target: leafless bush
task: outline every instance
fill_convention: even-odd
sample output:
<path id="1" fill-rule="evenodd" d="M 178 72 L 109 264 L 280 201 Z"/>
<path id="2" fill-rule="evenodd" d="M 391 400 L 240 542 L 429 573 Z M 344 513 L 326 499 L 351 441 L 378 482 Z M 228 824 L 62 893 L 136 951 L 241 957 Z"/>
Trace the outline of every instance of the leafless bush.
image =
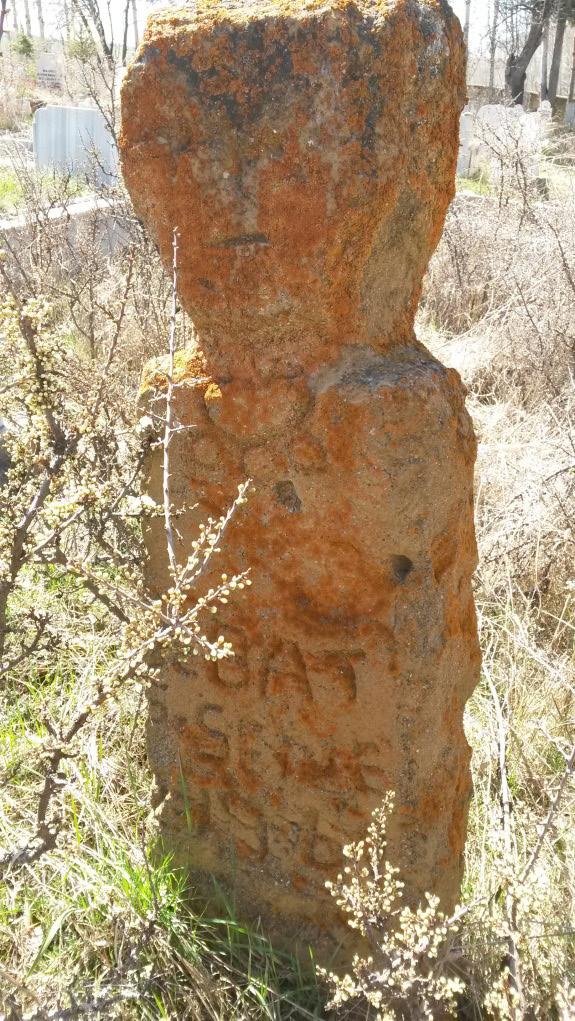
<path id="1" fill-rule="evenodd" d="M 482 367 L 485 377 L 476 381 L 487 392 L 509 392 L 510 382 L 519 390 L 523 403 L 540 403 L 544 399 L 557 397 L 571 386 L 575 364 L 575 330 L 572 313 L 575 296 L 575 200 L 531 203 L 527 212 L 521 203 L 500 204 L 494 197 L 460 195 L 452 206 L 440 247 L 432 263 L 426 288 L 425 313 L 439 330 L 449 334 L 465 334 L 471 346 L 478 336 L 487 354 Z"/>
<path id="2" fill-rule="evenodd" d="M 473 751 L 474 796 L 467 852 L 467 889 L 485 899 L 486 917 L 464 927 L 464 951 L 472 966 L 472 988 L 478 1016 L 518 1019 L 569 1016 L 572 922 L 575 887 L 575 866 L 569 834 L 575 823 L 574 755 L 575 735 L 573 648 L 573 566 L 575 550 L 575 441 L 573 392 L 575 341 L 572 310 L 575 297 L 575 205 L 568 153 L 558 148 L 546 155 L 550 198 L 545 200 L 510 167 L 505 192 L 495 186 L 488 195 L 458 195 L 451 209 L 442 240 L 431 266 L 420 320 L 421 336 L 446 364 L 456 366 L 470 390 L 469 403 L 479 440 L 475 496 L 480 561 L 475 584 L 483 655 L 483 679 L 467 709 L 467 732 Z"/>
<path id="3" fill-rule="evenodd" d="M 442 359 L 458 368 L 471 391 L 470 401 L 480 439 L 478 464 L 477 515 L 482 570 L 494 581 L 503 560 L 526 594 L 539 606 L 545 594 L 552 598 L 553 613 L 568 593 L 575 550 L 575 428 L 573 420 L 573 381 L 575 377 L 575 330 L 572 309 L 575 298 L 575 202 L 536 203 L 526 215 L 521 202 L 501 206 L 494 198 L 458 196 L 452 207 L 442 242 L 429 271 L 421 328 Z"/>
<path id="4" fill-rule="evenodd" d="M 122 375 L 133 397 L 137 389 L 143 360 L 164 353 L 171 308 L 171 285 L 161 265 L 155 246 L 134 216 L 130 203 L 122 187 L 97 189 L 92 185 L 78 191 L 83 181 L 69 175 L 40 175 L 15 154 L 13 161 L 22 192 L 20 225 L 0 234 L 0 245 L 5 249 L 5 267 L 12 289 L 32 297 L 45 296 L 66 316 L 75 343 L 92 358 L 101 357 L 117 328 L 116 318 L 122 308 L 117 355 L 124 369 Z M 179 312 L 179 336 L 183 347 L 192 339 L 192 327 L 188 317 Z M 111 386 L 115 373 L 109 373 Z"/>
<path id="5" fill-rule="evenodd" d="M 107 642 L 83 670 L 81 685 L 42 717 L 43 739 L 23 757 L 12 762 L 2 780 L 5 791 L 33 770 L 36 803 L 31 817 L 29 801 L 4 801 L 3 808 L 11 817 L 15 840 L 0 853 L 0 876 L 7 878 L 69 840 L 68 791 L 84 728 L 108 703 L 124 696 L 129 685 L 139 690 L 158 682 L 157 649 L 168 650 L 171 659 L 199 653 L 216 660 L 234 653 L 223 637 L 212 643 L 201 620 L 233 591 L 251 584 L 246 576 L 228 577 L 202 593 L 203 574 L 219 546 L 231 516 L 244 501 L 246 485 L 240 480 L 237 500 L 220 520 L 209 521 L 181 563 L 175 549 L 170 459 L 172 439 L 182 429 L 173 412 L 174 364 L 180 340 L 175 243 L 173 280 L 150 289 L 153 275 L 148 267 L 144 280 L 149 285 L 144 299 L 137 273 L 145 258 L 145 241 L 128 243 L 115 255 L 114 272 L 102 256 L 97 227 L 100 208 L 73 238 L 78 267 L 72 271 L 67 263 L 71 243 L 61 223 L 43 215 L 38 204 L 27 248 L 1 252 L 0 344 L 2 349 L 0 416 L 9 427 L 2 440 L 11 464 L 0 492 L 0 679 L 9 700 L 18 698 L 30 675 L 48 669 L 56 647 L 63 653 L 74 641 L 74 627 L 59 613 L 57 600 L 44 600 L 42 594 L 63 584 L 74 587 L 76 609 L 106 633 Z M 148 336 L 168 324 L 169 350 L 164 369 L 164 390 L 139 430 L 136 398 L 142 327 Z M 141 569 L 143 558 L 141 524 L 155 514 L 164 518 L 169 590 L 153 598 L 146 594 Z M 141 494 L 142 469 L 149 449 L 158 443 L 163 449 L 163 504 L 158 506 Z M 113 1004 L 141 985 L 134 961 L 129 962 L 130 982 L 121 984 L 110 974 L 109 993 L 87 999 Z M 52 1016 L 80 1016 L 66 1011 Z"/>
<path id="6" fill-rule="evenodd" d="M 492 576 L 503 558 L 525 591 L 538 601 L 548 591 L 561 599 L 571 579 L 574 548 L 575 472 L 575 434 L 573 420 L 573 383 L 575 376 L 575 327 L 572 311 L 575 300 L 575 196 L 567 191 L 552 201 L 536 201 L 531 193 L 519 190 L 503 202 L 495 196 L 458 195 L 450 211 L 444 235 L 430 268 L 421 320 L 423 330 L 444 361 L 457 367 L 471 391 L 471 402 L 480 438 L 478 474 L 478 519 L 482 565 Z"/>
<path id="7" fill-rule="evenodd" d="M 327 884 L 351 927 L 363 937 L 365 950 L 354 955 L 350 974 L 342 976 L 322 970 L 331 990 L 330 1006 L 335 1008 L 352 1007 L 367 1009 L 367 1016 L 376 1021 L 426 1021 L 441 1009 L 441 1017 L 456 1017 L 458 997 L 464 992 L 464 983 L 455 975 L 452 965 L 458 955 L 456 945 L 463 917 L 467 914 L 467 909 L 458 910 L 448 919 L 439 909 L 439 899 L 430 895 L 414 910 L 403 902 L 403 884 L 399 878 L 400 870 L 386 859 L 386 824 L 393 805 L 393 796 L 388 793 L 381 807 L 374 811 L 365 839 L 344 848 L 345 868 L 334 884 Z"/>
<path id="8" fill-rule="evenodd" d="M 15 131 L 22 127 L 30 114 L 29 96 L 34 84 L 35 74 L 30 62 L 9 52 L 5 52 L 0 60 L 0 131 Z"/>

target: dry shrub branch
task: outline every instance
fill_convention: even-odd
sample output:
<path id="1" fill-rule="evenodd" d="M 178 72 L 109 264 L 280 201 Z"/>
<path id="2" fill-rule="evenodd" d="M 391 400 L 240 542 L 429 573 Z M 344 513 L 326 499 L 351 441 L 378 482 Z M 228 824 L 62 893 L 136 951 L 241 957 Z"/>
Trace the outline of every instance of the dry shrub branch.
<path id="1" fill-rule="evenodd" d="M 483 922 L 464 925 L 464 949 L 472 963 L 471 982 L 478 1015 L 497 1018 L 570 1017 L 573 1009 L 575 865 L 570 834 L 575 823 L 575 788 L 573 777 L 575 734 L 573 632 L 575 472 L 574 396 L 575 192 L 569 159 L 560 160 L 557 140 L 549 171 L 549 199 L 544 201 L 528 183 L 528 174 L 507 166 L 505 190 L 482 196 L 459 194 L 451 208 L 442 242 L 431 265 L 420 322 L 423 339 L 460 372 L 470 391 L 468 401 L 479 439 L 476 491 L 479 561 L 476 589 L 483 656 L 483 680 L 468 708 L 467 731 L 473 751 L 474 796 L 467 852 L 467 894 L 486 898 Z"/>
<path id="2" fill-rule="evenodd" d="M 8 757 L 2 781 L 6 792 L 29 779 L 28 797 L 22 803 L 8 796 L 3 805 L 12 839 L 0 852 L 0 876 L 8 886 L 16 884 L 19 870 L 35 865 L 46 853 L 71 846 L 70 793 L 85 749 L 85 732 L 107 706 L 160 681 L 157 651 L 176 659 L 200 653 L 213 660 L 234 655 L 224 636 L 210 641 L 203 621 L 233 592 L 237 597 L 251 582 L 245 573 L 201 589 L 206 566 L 222 551 L 220 544 L 231 519 L 245 501 L 248 483 L 239 480 L 237 499 L 218 521 L 209 518 L 182 564 L 176 557 L 173 520 L 181 510 L 172 501 L 170 453 L 173 438 L 184 428 L 175 418 L 173 366 L 179 340 L 176 234 L 170 304 L 167 312 L 169 351 L 164 393 L 155 399 L 153 416 L 137 420 L 138 357 L 130 378 L 125 366 L 142 314 L 136 274 L 143 252 L 126 242 L 112 268 L 97 249 L 105 206 L 86 225 L 86 247 L 76 273 L 67 262 L 71 238 L 61 238 L 62 225 L 38 214 L 25 249 L 3 251 L 0 272 L 3 285 L 0 326 L 4 371 L 0 396 L 6 469 L 0 490 L 0 669 L 6 707 L 14 709 L 23 698 L 32 677 L 39 687 L 58 659 L 69 659 L 74 643 L 74 621 L 62 619 L 57 599 L 49 593 L 69 590 L 75 613 L 106 641 L 96 642 L 75 687 L 42 708 L 41 734 L 28 735 L 17 755 Z M 133 946 L 122 963 L 122 983 L 112 969 L 104 981 L 105 992 L 95 989 L 87 995 L 85 1011 L 77 1004 L 21 1014 L 23 1007 L 10 993 L 10 1017 L 76 1017 L 134 999 L 151 968 L 135 967 L 141 956 Z M 141 572 L 143 553 L 142 527 L 153 514 L 164 518 L 170 588 L 154 599 L 146 593 Z M 163 505 L 139 494 L 145 455 L 156 443 L 163 448 Z M 161 301 L 154 305 L 153 326 L 165 325 L 165 292 L 160 287 Z M 150 940 L 153 917 L 137 938 Z M 153 305 L 148 294 L 145 316 Z"/>

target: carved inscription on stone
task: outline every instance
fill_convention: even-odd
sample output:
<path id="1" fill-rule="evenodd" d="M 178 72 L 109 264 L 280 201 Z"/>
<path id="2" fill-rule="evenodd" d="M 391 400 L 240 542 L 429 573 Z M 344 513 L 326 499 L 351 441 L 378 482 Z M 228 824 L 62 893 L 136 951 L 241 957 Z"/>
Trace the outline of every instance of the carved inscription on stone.
<path id="1" fill-rule="evenodd" d="M 250 648 L 245 633 L 233 626 L 225 629 L 235 643 L 236 655 L 232 660 L 206 664 L 201 670 L 203 697 L 197 703 L 193 720 L 188 715 L 179 720 L 180 749 L 186 781 L 191 790 L 203 789 L 205 796 L 201 799 L 197 821 L 192 811 L 192 827 L 201 835 L 208 826 L 220 828 L 234 854 L 260 862 L 271 856 L 281 863 L 286 852 L 292 854 L 301 889 L 305 884 L 302 872 L 333 866 L 340 861 L 342 843 L 354 836 L 353 821 L 360 812 L 361 799 L 387 789 L 385 771 L 380 764 L 377 744 L 342 737 L 319 753 L 317 739 L 322 730 L 335 736 L 325 717 L 328 706 L 337 712 L 357 700 L 357 678 L 353 663 L 366 660 L 362 649 L 305 652 L 296 642 L 272 641 L 265 654 Z M 282 734 L 270 728 L 274 700 L 288 697 L 289 705 Z M 311 790 L 322 803 L 322 812 L 316 808 L 301 812 L 301 789 Z M 247 692 L 246 702 L 237 704 L 231 692 Z"/>

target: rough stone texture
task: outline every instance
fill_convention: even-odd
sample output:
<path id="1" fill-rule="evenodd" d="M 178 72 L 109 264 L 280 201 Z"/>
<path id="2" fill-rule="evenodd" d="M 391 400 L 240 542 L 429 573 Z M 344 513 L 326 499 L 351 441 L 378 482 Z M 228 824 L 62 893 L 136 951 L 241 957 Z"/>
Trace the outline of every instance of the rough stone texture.
<path id="1" fill-rule="evenodd" d="M 202 0 L 195 11 L 173 10 L 153 17 L 123 87 L 122 168 L 138 213 L 149 225 L 168 264 L 174 226 L 181 230 L 181 298 L 196 323 L 201 347 L 179 359 L 178 414 L 196 428 L 178 438 L 174 458 L 176 499 L 198 505 L 183 518 L 184 545 L 208 514 L 219 515 L 248 475 L 255 479 L 255 493 L 228 533 L 223 570 L 252 569 L 250 599 L 232 599 L 215 626 L 235 643 L 235 660 L 168 668 L 150 711 L 150 755 L 156 773 L 165 829 L 194 868 L 214 872 L 235 888 L 244 915 L 262 915 L 271 931 L 317 940 L 317 928 L 335 930 L 334 907 L 322 884 L 342 866 L 341 845 L 363 834 L 372 810 L 390 788 L 398 797 L 390 834 L 390 857 L 401 867 L 411 899 L 435 890 L 448 908 L 458 897 L 470 780 L 462 711 L 478 677 L 479 658 L 470 581 L 476 558 L 471 500 L 475 442 L 458 373 L 441 366 L 414 337 L 413 323 L 427 262 L 439 238 L 453 186 L 464 92 L 463 45 L 458 23 L 443 0 L 223 4 Z M 166 580 L 160 523 L 149 535 L 151 587 Z M 160 496 L 160 459 L 150 463 L 150 491 Z M 144 389 L 162 387 L 161 369 L 151 365 Z"/>

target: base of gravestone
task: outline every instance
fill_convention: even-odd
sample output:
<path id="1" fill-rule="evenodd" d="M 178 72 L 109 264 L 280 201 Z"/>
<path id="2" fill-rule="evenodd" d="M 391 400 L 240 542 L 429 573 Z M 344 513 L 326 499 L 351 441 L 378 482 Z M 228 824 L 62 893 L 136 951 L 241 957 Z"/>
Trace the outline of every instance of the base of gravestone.
<path id="1" fill-rule="evenodd" d="M 311 942 L 324 962 L 340 944 L 348 950 L 354 939 L 325 885 L 343 869 L 343 846 L 364 838 L 372 812 L 392 790 L 398 803 L 388 825 L 388 857 L 406 883 L 406 901 L 413 906 L 433 891 L 449 911 L 458 898 L 470 782 L 469 751 L 458 714 L 476 681 L 479 659 L 470 577 L 477 562 L 471 509 L 475 441 L 460 379 L 415 343 L 382 355 L 366 347 L 350 347 L 311 376 L 261 386 L 208 375 L 201 351 L 191 348 L 178 356 L 173 413 L 184 429 L 172 442 L 170 476 L 177 515 L 180 557 L 192 548 L 202 524 L 226 511 L 246 474 L 254 481 L 248 504 L 229 524 L 221 554 L 206 572 L 201 591 L 217 584 L 219 573 L 252 572 L 249 595 L 231 595 L 205 634 L 223 634 L 234 645 L 234 659 L 213 664 L 198 656 L 177 665 L 166 660 L 150 700 L 147 747 L 156 782 L 160 822 L 165 842 L 209 894 L 214 880 L 235 899 L 242 919 L 261 922 L 269 936 L 304 951 Z M 155 598 L 168 586 L 163 520 L 154 518 L 146 529 L 148 588 Z M 166 365 L 155 361 L 146 370 L 142 403 L 149 413 L 160 408 Z M 152 448 L 147 461 L 147 492 L 157 504 L 162 502 L 163 454 Z M 341 536 L 341 523 L 348 517 L 354 530 L 350 541 Z M 242 444 L 230 438 L 241 429 Z"/>

